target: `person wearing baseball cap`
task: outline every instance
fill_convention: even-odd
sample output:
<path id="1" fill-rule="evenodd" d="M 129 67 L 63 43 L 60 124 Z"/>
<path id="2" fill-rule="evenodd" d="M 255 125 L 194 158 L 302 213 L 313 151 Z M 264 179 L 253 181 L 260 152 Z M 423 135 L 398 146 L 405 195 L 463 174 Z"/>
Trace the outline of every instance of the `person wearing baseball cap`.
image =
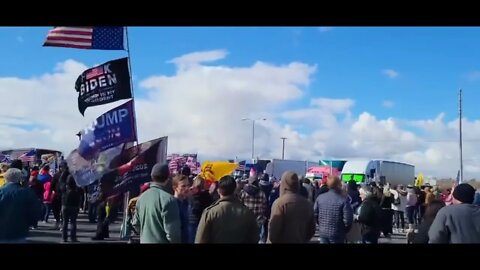
<path id="1" fill-rule="evenodd" d="M 453 204 L 443 208 L 439 211 L 428 233 L 429 239 L 429 243 L 437 243 L 441 244 L 454 243 L 480 243 L 480 207 L 472 204 L 474 200 L 475 190 L 471 185 L 464 183 L 454 188 L 453 195 Z"/>

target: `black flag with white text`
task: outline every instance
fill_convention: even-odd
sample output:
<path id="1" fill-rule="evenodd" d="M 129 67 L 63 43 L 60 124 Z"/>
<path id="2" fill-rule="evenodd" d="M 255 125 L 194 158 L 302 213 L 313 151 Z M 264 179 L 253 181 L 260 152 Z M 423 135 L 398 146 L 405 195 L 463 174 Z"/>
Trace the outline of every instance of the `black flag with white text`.
<path id="1" fill-rule="evenodd" d="M 81 114 L 84 115 L 85 110 L 89 107 L 106 104 L 124 99 L 132 98 L 130 80 L 130 76 L 128 68 L 128 58 L 120 58 L 122 59 L 113 60 L 87 70 L 82 73 L 78 78 L 76 82 L 75 89 L 79 93 L 78 100 L 78 107 Z"/>

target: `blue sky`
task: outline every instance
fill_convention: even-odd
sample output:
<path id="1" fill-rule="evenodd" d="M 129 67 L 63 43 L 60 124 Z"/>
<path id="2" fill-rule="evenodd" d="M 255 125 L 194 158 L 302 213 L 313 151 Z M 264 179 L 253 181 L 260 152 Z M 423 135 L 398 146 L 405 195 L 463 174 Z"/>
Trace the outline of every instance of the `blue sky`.
<path id="1" fill-rule="evenodd" d="M 457 95 L 459 87 L 464 89 L 464 116 L 473 121 L 480 118 L 480 111 L 476 109 L 476 101 L 480 96 L 480 28 L 474 27 L 335 27 L 328 28 L 310 27 L 206 27 L 129 27 L 135 89 L 135 96 L 147 102 L 166 88 L 164 82 L 154 82 L 145 87 L 152 78 L 164 78 L 172 84 L 185 81 L 177 65 L 167 61 L 190 53 L 224 50 L 228 52 L 216 61 L 203 62 L 201 66 L 206 71 L 209 67 L 224 68 L 240 74 L 242 69 L 250 70 L 258 61 L 277 68 L 297 62 L 316 70 L 312 71 L 295 71 L 306 75 L 299 80 L 308 80 L 306 84 L 296 82 L 296 74 L 290 83 L 302 91 L 302 98 L 290 98 L 286 101 L 282 100 L 274 104 L 274 109 L 261 111 L 266 114 L 301 110 L 311 108 L 312 98 L 352 99 L 355 104 L 347 109 L 353 118 L 351 127 L 364 111 L 383 124 L 388 132 L 411 132 L 415 136 L 428 140 L 423 123 L 416 127 L 404 123 L 415 121 L 432 121 L 442 112 L 445 116 L 432 130 L 439 134 L 455 128 L 450 123 L 458 118 Z M 125 52 L 96 51 L 53 48 L 45 48 L 41 46 L 50 27 L 0 27 L 1 51 L 0 78 L 15 77 L 26 82 L 36 79 L 45 74 L 63 73 L 55 69 L 56 65 L 70 59 L 87 67 L 125 56 Z M 316 125 L 300 125 L 296 126 L 297 122 L 279 118 L 275 125 L 283 126 L 281 131 L 313 138 L 316 131 L 323 128 Z M 417 153 L 409 149 L 397 154 L 412 162 L 420 159 L 420 152 L 424 157 L 443 156 L 427 144 Z M 336 145 L 330 151 L 331 155 L 343 157 L 348 154 L 337 152 L 340 146 Z M 388 129 L 387 118 L 395 118 L 395 129 Z M 338 122 L 346 117 L 343 110 L 340 115 L 333 116 Z M 65 84 L 64 91 L 74 92 L 73 85 Z M 239 151 L 248 156 L 249 145 Z M 319 145 L 320 151 L 329 151 L 327 145 Z M 472 122 L 471 135 L 476 128 L 476 122 Z M 4 95 L 8 90 L 0 86 L 0 90 Z M 30 127 L 38 127 L 34 119 Z M 294 126 L 295 130 L 289 130 L 286 125 Z M 305 152 L 298 151 L 297 156 Z M 12 128 L 20 126 L 11 124 Z M 199 149 L 185 149 L 192 151 Z"/>
<path id="2" fill-rule="evenodd" d="M 480 114 L 469 101 L 479 99 L 479 92 L 475 88 L 479 86 L 480 79 L 468 80 L 468 74 L 480 69 L 480 29 L 473 27 L 458 28 L 452 27 L 337 27 L 323 33 L 316 27 L 299 28 L 295 27 L 244 27 L 240 28 L 218 27 L 209 28 L 157 27 L 131 27 L 129 31 L 135 79 L 141 79 L 159 73 L 168 75 L 174 73 L 174 66 L 165 61 L 190 52 L 224 48 L 229 51 L 228 58 L 218 61 L 218 64 L 241 67 L 250 65 L 258 60 L 274 64 L 283 64 L 296 61 L 317 65 L 318 70 L 308 90 L 307 98 L 293 105 L 308 106 L 308 97 L 318 95 L 333 98 L 355 98 L 354 113 L 359 113 L 367 109 L 379 117 L 417 118 L 434 117 L 441 111 L 446 111 L 446 119 L 454 119 L 456 115 L 456 96 L 458 88 L 464 87 L 466 96 L 465 113 L 467 117 L 477 118 Z M 0 73 L 4 76 L 17 76 L 25 78 L 51 71 L 56 63 L 71 58 L 91 65 L 122 56 L 123 52 L 88 51 L 40 47 L 49 27 L 10 27 L 0 29 L 0 39 L 3 45 L 0 56 L 7 65 L 0 65 Z M 386 69 L 392 69 L 400 74 L 393 80 L 381 73 Z M 393 108 L 385 108 L 380 105 L 385 99 L 394 102 Z M 136 92 L 141 96 L 141 88 Z"/>

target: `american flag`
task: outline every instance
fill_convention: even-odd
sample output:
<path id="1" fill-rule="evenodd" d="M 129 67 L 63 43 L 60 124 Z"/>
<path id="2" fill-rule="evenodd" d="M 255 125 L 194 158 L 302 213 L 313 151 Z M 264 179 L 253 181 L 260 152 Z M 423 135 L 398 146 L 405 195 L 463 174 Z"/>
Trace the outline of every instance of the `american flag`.
<path id="1" fill-rule="evenodd" d="M 17 159 L 19 159 L 23 162 L 34 162 L 36 157 L 36 152 L 35 150 L 31 150 L 28 152 L 26 152 Z"/>
<path id="2" fill-rule="evenodd" d="M 100 76 L 100 75 L 104 74 L 104 70 L 103 66 L 101 66 L 93 68 L 86 73 L 86 80 L 88 80 L 94 77 Z"/>
<path id="3" fill-rule="evenodd" d="M 242 161 L 241 161 L 238 163 L 239 165 L 236 170 L 241 171 L 245 171 L 247 169 L 245 165 L 246 163 L 246 161 L 244 160 Z"/>
<path id="4" fill-rule="evenodd" d="M 116 50 L 124 50 L 124 27 L 68 27 L 63 26 L 55 28 L 49 31 L 45 42 L 42 46 L 58 47 L 62 47 L 82 49 Z"/>

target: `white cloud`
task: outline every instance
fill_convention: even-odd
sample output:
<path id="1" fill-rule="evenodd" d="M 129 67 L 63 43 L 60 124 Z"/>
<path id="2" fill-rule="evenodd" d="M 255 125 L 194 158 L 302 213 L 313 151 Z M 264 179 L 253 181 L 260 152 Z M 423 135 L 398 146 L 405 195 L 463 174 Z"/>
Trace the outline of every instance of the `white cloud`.
<path id="1" fill-rule="evenodd" d="M 212 62 L 223 59 L 227 56 L 228 52 L 225 50 L 214 50 L 210 51 L 206 51 L 189 53 L 173 59 L 167 62 L 168 63 L 172 63 L 176 65 L 181 68 L 184 68 L 189 66 L 201 64 L 201 63 Z"/>
<path id="2" fill-rule="evenodd" d="M 400 74 L 396 71 L 392 69 L 385 69 L 381 71 L 383 72 L 382 73 L 388 77 L 392 79 L 394 79 L 398 77 L 399 75 Z"/>
<path id="3" fill-rule="evenodd" d="M 333 27 L 318 27 L 318 30 L 323 33 L 324 32 L 328 32 L 333 30 Z"/>
<path id="4" fill-rule="evenodd" d="M 480 71 L 473 71 L 469 73 L 468 73 L 466 77 L 467 77 L 467 79 L 471 81 L 475 81 L 480 79 Z"/>
<path id="5" fill-rule="evenodd" d="M 330 111 L 334 113 L 340 113 L 345 112 L 351 108 L 354 104 L 354 101 L 351 99 L 337 99 L 321 98 L 317 98 L 311 100 L 310 104 L 318 106 L 326 110 Z"/>
<path id="6" fill-rule="evenodd" d="M 136 109 L 140 142 L 165 135 L 169 136 L 169 152 L 198 152 L 203 160 L 218 158 L 226 159 L 235 157 L 248 158 L 251 154 L 251 122 L 241 122 L 242 117 L 267 117 L 268 121 L 257 121 L 255 132 L 255 154 L 262 158 L 277 158 L 281 156 L 282 142 L 279 137 L 286 136 L 286 158 L 316 161 L 323 157 L 349 158 L 354 157 L 383 158 L 413 163 L 417 172 L 442 177 L 455 177 L 458 167 L 458 120 L 446 121 L 443 112 L 433 119 L 418 119 L 414 120 L 389 118 L 381 119 L 369 112 L 352 115 L 352 109 L 356 102 L 352 99 L 329 99 L 318 96 L 310 99 L 310 106 L 295 109 L 290 106 L 303 97 L 306 88 L 310 85 L 316 66 L 295 62 L 279 65 L 268 64 L 260 61 L 244 67 L 192 65 L 184 65 L 185 61 L 174 61 L 178 72 L 170 76 L 160 75 L 138 80 L 139 85 L 144 88 L 145 97 L 136 100 Z M 71 59 L 57 65 L 53 72 L 29 78 L 0 77 L 0 92 L 8 92 L 8 102 L 3 102 L 0 117 L 0 148 L 32 146 L 57 149 L 67 152 L 79 145 L 75 133 L 102 113 L 126 101 L 86 109 L 86 117 L 81 116 L 77 108 L 77 94 L 73 86 L 78 75 L 87 67 Z M 480 164 L 480 146 L 477 139 L 480 135 L 480 121 L 464 119 L 464 165 L 466 178 L 479 178 Z M 214 59 L 215 57 L 196 57 L 196 59 Z M 175 59 L 189 59 L 185 55 Z"/>
<path id="7" fill-rule="evenodd" d="M 24 42 L 24 38 L 21 36 L 17 36 L 17 42 L 22 43 Z"/>
<path id="8" fill-rule="evenodd" d="M 383 100 L 382 106 L 386 108 L 393 108 L 394 106 L 394 102 L 389 100 L 385 100 L 384 102 Z"/>

